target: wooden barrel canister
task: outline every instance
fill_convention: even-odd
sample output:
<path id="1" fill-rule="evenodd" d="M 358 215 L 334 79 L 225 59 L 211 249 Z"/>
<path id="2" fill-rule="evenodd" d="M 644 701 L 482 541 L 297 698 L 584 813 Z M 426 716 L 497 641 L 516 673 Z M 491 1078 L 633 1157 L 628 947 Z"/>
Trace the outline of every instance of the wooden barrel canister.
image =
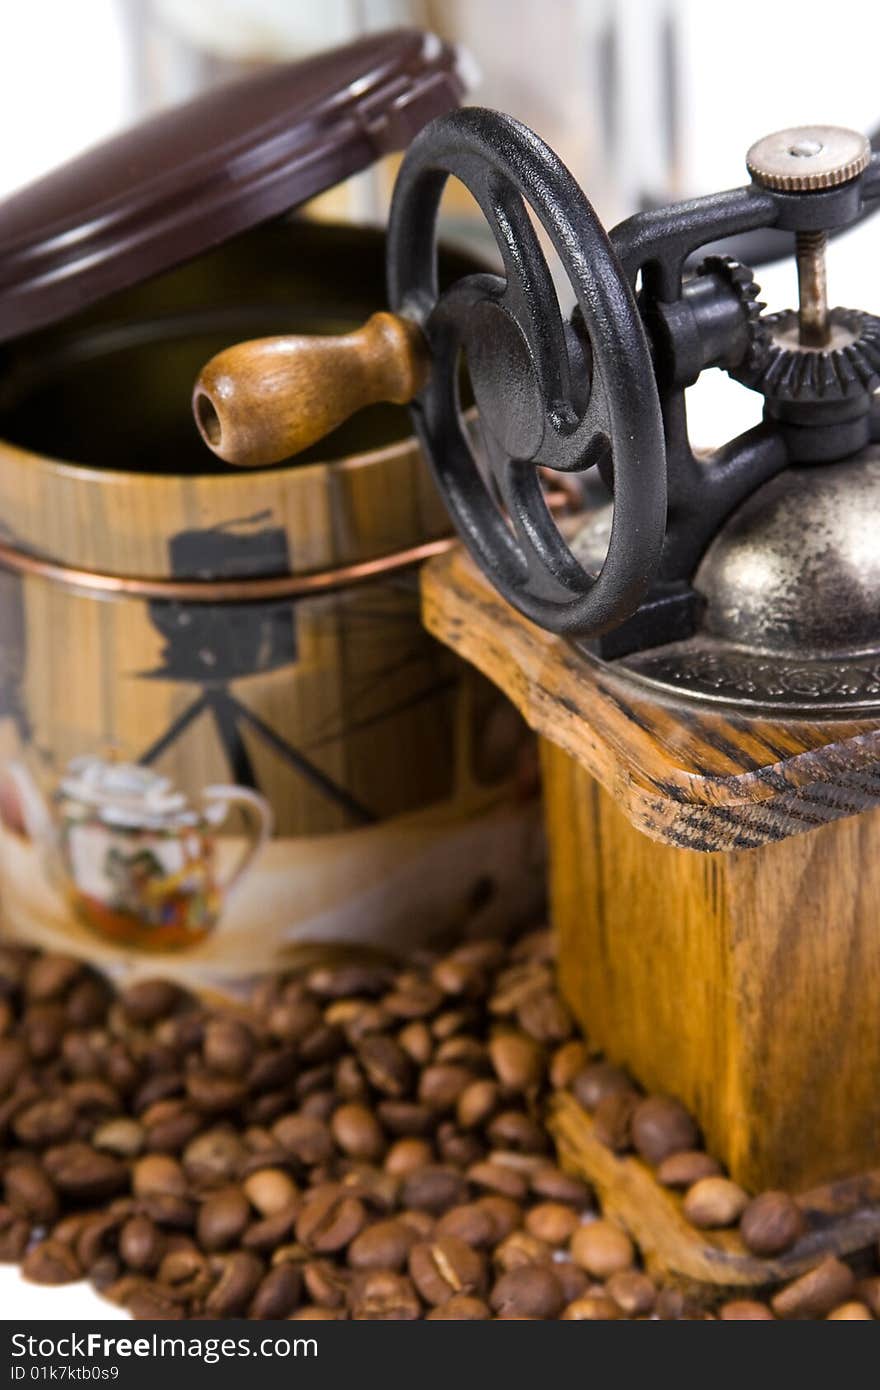
<path id="1" fill-rule="evenodd" d="M 214 461 L 197 436 L 188 404 L 199 365 L 228 343 L 281 330 L 339 332 L 382 303 L 382 239 L 377 233 L 294 221 L 271 224 L 5 350 L 0 367 L 0 861 L 4 923 L 17 937 L 88 956 L 106 967 L 154 971 L 161 951 L 163 971 L 217 984 L 292 960 L 303 941 L 351 941 L 394 947 L 441 933 L 469 913 L 486 931 L 538 909 L 542 877 L 533 751 L 523 722 L 483 678 L 423 632 L 418 613 L 417 561 L 445 547 L 450 527 L 402 410 L 375 406 L 293 464 L 240 473 Z M 452 275 L 472 267 L 462 257 L 449 256 Z"/>

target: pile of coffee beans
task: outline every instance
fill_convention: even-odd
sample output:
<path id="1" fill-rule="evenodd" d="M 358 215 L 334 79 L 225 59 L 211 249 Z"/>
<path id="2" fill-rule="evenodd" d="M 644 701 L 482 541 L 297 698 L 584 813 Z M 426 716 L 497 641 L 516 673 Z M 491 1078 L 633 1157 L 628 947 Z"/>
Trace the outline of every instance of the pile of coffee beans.
<path id="1" fill-rule="evenodd" d="M 748 1200 L 701 1149 L 693 1121 L 674 1101 L 639 1096 L 623 1073 L 590 1056 L 556 990 L 550 937 L 539 931 L 509 946 L 471 941 L 444 955 L 419 955 L 402 968 L 347 958 L 259 982 L 247 1004 L 207 1004 L 166 980 L 143 980 L 120 992 L 76 959 L 6 946 L 0 949 L 0 1132 L 3 1142 L 0 1260 L 20 1262 L 26 1279 L 47 1285 L 87 1279 L 105 1296 L 140 1318 L 377 1319 L 553 1319 L 830 1317 L 880 1317 L 880 1277 L 857 1281 L 848 1265 L 829 1259 L 764 1303 L 742 1299 L 709 1313 L 647 1275 L 628 1233 L 603 1216 L 589 1187 L 557 1166 L 543 1119 L 554 1090 L 572 1090 L 614 1149 L 633 1148 L 655 1166 L 659 1180 L 683 1191 L 690 1219 L 707 1226 L 737 1223 L 753 1250 L 779 1251 L 797 1237 L 799 1211 L 783 1193 Z"/>

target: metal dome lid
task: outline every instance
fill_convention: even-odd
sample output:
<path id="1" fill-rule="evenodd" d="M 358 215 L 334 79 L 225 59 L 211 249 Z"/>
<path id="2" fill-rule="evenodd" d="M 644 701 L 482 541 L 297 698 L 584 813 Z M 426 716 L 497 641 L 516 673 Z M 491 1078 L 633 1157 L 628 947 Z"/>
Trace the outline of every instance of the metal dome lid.
<path id="1" fill-rule="evenodd" d="M 461 53 L 431 33 L 398 28 L 301 61 L 272 66 L 254 76 L 215 89 L 139 123 L 19 191 L 0 204 L 0 342 L 62 320 L 103 297 L 160 273 L 296 206 L 404 146 L 427 121 L 457 105 L 465 89 Z"/>

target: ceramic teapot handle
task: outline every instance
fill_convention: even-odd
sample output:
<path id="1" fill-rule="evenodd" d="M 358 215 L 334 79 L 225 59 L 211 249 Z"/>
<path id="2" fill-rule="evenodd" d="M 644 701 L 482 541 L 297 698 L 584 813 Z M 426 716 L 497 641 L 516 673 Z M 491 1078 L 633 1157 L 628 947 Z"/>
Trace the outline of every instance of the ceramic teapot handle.
<path id="1" fill-rule="evenodd" d="M 277 463 L 318 441 L 360 409 L 379 402 L 406 404 L 420 391 L 428 376 L 428 352 L 420 329 L 409 319 L 378 311 L 358 331 L 336 336 L 291 336 L 260 339 L 238 344 L 219 353 L 203 369 L 194 387 L 193 406 L 196 422 L 206 444 L 224 461 L 240 466 L 251 467 Z"/>
<path id="2" fill-rule="evenodd" d="M 248 830 L 249 841 L 236 865 L 224 883 L 218 885 L 224 897 L 238 884 L 271 834 L 273 826 L 272 810 L 266 799 L 258 793 L 247 788 L 234 785 L 215 784 L 204 788 L 203 798 L 208 808 L 213 804 L 224 808 L 227 813 L 230 807 L 237 806 L 242 810 Z"/>

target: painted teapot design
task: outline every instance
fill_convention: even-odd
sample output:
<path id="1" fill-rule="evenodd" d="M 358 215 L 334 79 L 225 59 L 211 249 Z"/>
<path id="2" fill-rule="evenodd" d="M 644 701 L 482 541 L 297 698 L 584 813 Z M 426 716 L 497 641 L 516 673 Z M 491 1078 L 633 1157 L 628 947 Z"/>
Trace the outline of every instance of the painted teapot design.
<path id="1" fill-rule="evenodd" d="M 35 803 L 36 785 L 22 766 L 16 770 L 20 791 L 27 780 L 28 830 L 43 845 L 51 875 L 65 893 L 79 919 L 96 932 L 120 945 L 151 950 L 177 949 L 201 941 L 217 924 L 227 897 L 241 882 L 273 828 L 270 804 L 258 792 L 236 785 L 209 785 L 201 791 L 202 808 L 194 807 L 170 780 L 141 765 L 111 762 L 92 755 L 71 760 L 51 800 Z M 240 810 L 246 827 L 243 847 L 230 867 L 218 868 L 219 833 L 233 808 Z"/>

